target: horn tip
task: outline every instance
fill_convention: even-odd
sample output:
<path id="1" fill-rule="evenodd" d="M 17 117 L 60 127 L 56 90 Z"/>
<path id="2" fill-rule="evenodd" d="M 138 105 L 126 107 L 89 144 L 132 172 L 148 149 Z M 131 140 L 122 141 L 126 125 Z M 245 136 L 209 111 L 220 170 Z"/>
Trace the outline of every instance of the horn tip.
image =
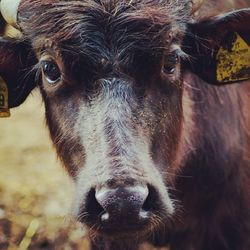
<path id="1" fill-rule="evenodd" d="M 0 5 L 0 7 L 1 13 L 3 17 L 7 23 L 13 26 L 16 26 L 17 24 L 17 16 L 18 8 L 20 4 L 21 0 L 1 0 Z"/>

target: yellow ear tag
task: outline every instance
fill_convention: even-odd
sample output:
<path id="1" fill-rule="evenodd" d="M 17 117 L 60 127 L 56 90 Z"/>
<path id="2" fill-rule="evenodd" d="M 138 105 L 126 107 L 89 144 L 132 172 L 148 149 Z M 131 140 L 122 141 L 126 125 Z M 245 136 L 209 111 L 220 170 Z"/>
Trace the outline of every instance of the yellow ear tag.
<path id="1" fill-rule="evenodd" d="M 217 63 L 217 78 L 218 82 L 224 83 L 229 82 L 235 82 L 250 79 L 250 47 L 246 41 L 237 33 L 232 33 L 220 48 L 216 57 Z"/>
<path id="2" fill-rule="evenodd" d="M 10 117 L 10 111 L 8 105 L 8 89 L 6 84 L 2 78 L 1 76 L 0 78 L 0 118 L 6 117 Z"/>

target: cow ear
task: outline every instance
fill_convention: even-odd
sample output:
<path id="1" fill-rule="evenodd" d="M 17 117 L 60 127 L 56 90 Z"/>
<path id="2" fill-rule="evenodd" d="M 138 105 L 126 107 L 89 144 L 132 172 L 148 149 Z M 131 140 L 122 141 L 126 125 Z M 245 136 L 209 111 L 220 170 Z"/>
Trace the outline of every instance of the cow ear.
<path id="1" fill-rule="evenodd" d="M 0 102 L 1 106 L 9 106 L 9 108 L 15 107 L 20 105 L 26 98 L 35 86 L 35 75 L 34 66 L 37 62 L 36 58 L 29 44 L 23 41 L 17 41 L 17 40 L 0 37 L 0 75 L 1 79 L 0 83 L 1 87 L 0 98 Z"/>
<path id="2" fill-rule="evenodd" d="M 184 66 L 190 70 L 208 83 L 216 85 L 222 85 L 231 83 L 244 81 L 250 78 L 250 8 L 247 8 L 204 20 L 197 23 L 189 24 L 188 32 L 184 40 L 184 44 L 183 49 L 189 56 L 188 60 L 184 62 Z"/>

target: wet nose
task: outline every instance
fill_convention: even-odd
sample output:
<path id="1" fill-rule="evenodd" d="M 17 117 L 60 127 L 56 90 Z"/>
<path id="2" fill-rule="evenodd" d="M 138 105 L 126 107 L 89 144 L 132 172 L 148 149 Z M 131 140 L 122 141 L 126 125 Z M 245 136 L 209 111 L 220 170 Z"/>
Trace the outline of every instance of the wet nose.
<path id="1" fill-rule="evenodd" d="M 98 203 L 103 210 L 100 216 L 102 221 L 110 223 L 117 222 L 122 224 L 132 222 L 134 223 L 141 222 L 145 219 L 147 219 L 147 212 L 142 209 L 144 203 L 148 196 L 149 192 L 147 186 L 134 186 L 132 187 L 120 187 L 115 189 L 103 188 L 96 190 L 95 194 L 95 198 Z"/>
<path id="2" fill-rule="evenodd" d="M 120 187 L 116 189 L 109 189 L 103 188 L 97 191 L 95 195 L 97 201 L 104 210 L 104 212 L 101 218 L 103 220 L 118 220 L 122 221 L 137 220 L 143 219 L 145 216 L 145 211 L 142 210 L 143 205 L 148 195 L 148 188 L 143 186 L 136 186 L 134 187 Z"/>

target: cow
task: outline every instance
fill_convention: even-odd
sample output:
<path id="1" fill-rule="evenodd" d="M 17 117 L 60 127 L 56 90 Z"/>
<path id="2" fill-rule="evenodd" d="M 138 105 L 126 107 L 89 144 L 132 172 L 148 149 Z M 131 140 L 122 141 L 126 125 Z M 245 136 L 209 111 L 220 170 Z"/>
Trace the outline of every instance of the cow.
<path id="1" fill-rule="evenodd" d="M 246 81 L 250 76 L 249 62 L 250 8 L 249 0 L 227 1 L 153 0 L 14 0 L 1 0 L 1 12 L 6 21 L 21 31 L 22 37 L 15 38 L 0 37 L 0 74 L 7 84 L 9 93 L 9 108 L 20 106 L 34 88 L 39 88 L 44 102 L 47 125 L 57 153 L 76 186 L 73 214 L 88 230 L 92 250 L 137 250 L 144 241 L 156 247 L 168 247 L 172 250 L 250 250 L 250 86 Z"/>

